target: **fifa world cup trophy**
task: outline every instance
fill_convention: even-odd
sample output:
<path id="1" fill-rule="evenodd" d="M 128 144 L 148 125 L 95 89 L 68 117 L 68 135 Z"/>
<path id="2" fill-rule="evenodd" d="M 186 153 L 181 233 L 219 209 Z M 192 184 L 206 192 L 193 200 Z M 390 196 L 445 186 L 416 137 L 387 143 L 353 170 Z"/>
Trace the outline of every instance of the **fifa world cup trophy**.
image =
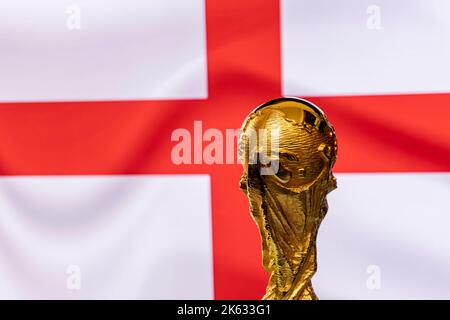
<path id="1" fill-rule="evenodd" d="M 328 209 L 326 197 L 328 193 L 336 188 L 336 180 L 332 173 L 337 154 L 337 142 L 334 129 L 320 109 L 306 100 L 294 98 L 280 98 L 263 104 L 253 111 L 244 121 L 239 140 L 239 156 L 243 166 L 243 174 L 239 185 L 249 200 L 251 214 L 259 229 L 262 242 L 263 267 L 270 273 L 270 279 L 263 299 L 289 300 L 302 299 L 317 299 L 310 280 L 317 270 L 316 251 L 316 238 L 320 224 Z"/>

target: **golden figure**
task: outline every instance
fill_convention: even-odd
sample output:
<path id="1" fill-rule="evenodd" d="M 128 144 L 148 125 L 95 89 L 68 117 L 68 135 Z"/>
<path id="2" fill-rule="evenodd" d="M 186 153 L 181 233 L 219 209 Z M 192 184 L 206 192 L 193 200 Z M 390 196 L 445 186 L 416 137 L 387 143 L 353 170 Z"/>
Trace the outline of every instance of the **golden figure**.
<path id="1" fill-rule="evenodd" d="M 239 142 L 239 153 L 243 168 L 240 186 L 248 198 L 252 215 L 260 231 L 262 243 L 263 266 L 270 274 L 270 279 L 263 299 L 318 299 L 311 285 L 311 279 L 317 269 L 316 254 L 316 238 L 319 226 L 328 209 L 326 195 L 336 187 L 336 180 L 331 171 L 336 159 L 337 143 L 334 129 L 320 109 L 306 100 L 294 98 L 280 98 L 266 103 L 255 109 L 246 119 L 242 127 Z"/>

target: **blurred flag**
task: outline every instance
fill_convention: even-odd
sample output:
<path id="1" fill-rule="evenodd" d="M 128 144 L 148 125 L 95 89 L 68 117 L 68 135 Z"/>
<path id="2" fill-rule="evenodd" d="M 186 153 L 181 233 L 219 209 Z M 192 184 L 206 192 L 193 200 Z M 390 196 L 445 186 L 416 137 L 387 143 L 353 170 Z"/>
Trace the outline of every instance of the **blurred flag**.
<path id="1" fill-rule="evenodd" d="M 226 129 L 238 129 L 246 115 L 259 104 L 284 94 L 307 98 L 324 109 L 338 134 L 339 154 L 335 170 L 339 188 L 329 196 L 330 210 L 319 232 L 318 249 L 319 268 L 314 280 L 319 298 L 450 298 L 450 243 L 447 227 L 450 223 L 450 129 L 450 94 L 450 3 L 444 0 L 358 1 L 231 0 L 109 1 L 105 0 L 51 1 L 16 0 L 0 2 L 0 235 L 0 298 L 39 298 L 258 299 L 263 295 L 268 276 L 261 266 L 259 235 L 249 214 L 247 200 L 237 188 L 241 169 L 235 158 L 233 140 L 227 139 Z M 209 146 L 208 128 L 224 134 L 222 162 L 212 164 L 196 159 L 195 152 Z M 172 133 L 180 128 L 191 135 L 192 164 L 176 164 L 171 157 L 175 144 Z"/>

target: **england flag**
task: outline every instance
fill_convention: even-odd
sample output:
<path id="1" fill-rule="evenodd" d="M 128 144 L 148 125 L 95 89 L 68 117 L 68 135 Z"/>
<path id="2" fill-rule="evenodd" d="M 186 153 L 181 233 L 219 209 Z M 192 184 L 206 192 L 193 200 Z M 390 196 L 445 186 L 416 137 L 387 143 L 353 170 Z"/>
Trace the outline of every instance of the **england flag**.
<path id="1" fill-rule="evenodd" d="M 248 202 L 238 185 L 242 169 L 236 154 L 236 136 L 244 118 L 258 105 L 281 95 L 306 98 L 324 110 L 335 128 L 340 150 L 334 171 L 339 187 L 328 196 L 330 209 L 320 228 L 317 242 L 318 270 L 312 281 L 320 299 L 450 299 L 450 2 L 445 0 L 314 0 L 127 0 L 2 0 L 0 6 L 0 299 L 261 299 L 269 276 L 262 267 L 260 235 L 249 213 Z M 186 145 L 181 159 L 176 157 L 181 139 Z M 213 158 L 204 156 L 213 143 L 216 148 Z"/>

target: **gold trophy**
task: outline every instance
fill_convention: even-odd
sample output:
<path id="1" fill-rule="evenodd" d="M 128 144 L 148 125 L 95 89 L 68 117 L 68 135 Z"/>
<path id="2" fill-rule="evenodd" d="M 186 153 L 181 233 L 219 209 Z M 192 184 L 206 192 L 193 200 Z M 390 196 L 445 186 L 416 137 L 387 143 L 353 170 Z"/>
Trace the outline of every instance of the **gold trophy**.
<path id="1" fill-rule="evenodd" d="M 262 241 L 263 266 L 270 274 L 270 279 L 263 299 L 286 300 L 313 300 L 318 299 L 312 287 L 311 279 L 317 269 L 316 252 L 316 239 L 319 226 L 328 209 L 326 197 L 328 193 L 336 188 L 336 180 L 332 173 L 337 153 L 337 141 L 333 127 L 319 108 L 306 100 L 295 98 L 280 98 L 268 102 L 255 109 L 244 121 L 239 140 L 239 156 L 243 166 L 243 173 L 240 183 L 240 187 L 248 197 L 251 214 L 259 229 Z"/>

